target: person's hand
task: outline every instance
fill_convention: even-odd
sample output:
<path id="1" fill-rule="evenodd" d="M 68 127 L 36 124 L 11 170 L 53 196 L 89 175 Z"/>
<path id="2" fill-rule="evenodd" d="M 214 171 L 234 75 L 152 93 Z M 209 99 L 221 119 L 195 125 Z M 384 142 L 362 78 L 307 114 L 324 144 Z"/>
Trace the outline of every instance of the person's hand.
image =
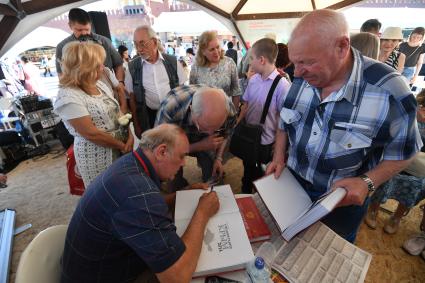
<path id="1" fill-rule="evenodd" d="M 210 186 L 206 183 L 195 183 L 193 184 L 192 184 L 188 186 L 187 186 L 182 190 L 191 190 L 200 189 L 207 190 L 209 187 Z"/>
<path id="2" fill-rule="evenodd" d="M 359 177 L 349 177 L 351 178 L 346 178 L 336 181 L 332 186 L 333 190 L 339 187 L 343 188 L 348 192 L 338 205 L 339 206 L 360 205 L 358 206 L 362 206 L 369 193 L 367 183 Z"/>
<path id="3" fill-rule="evenodd" d="M 212 171 L 212 175 L 216 177 L 218 177 L 219 180 L 223 175 L 224 170 L 222 162 L 220 159 L 216 159 L 214 162 Z"/>
<path id="4" fill-rule="evenodd" d="M 218 197 L 216 191 L 211 191 L 213 192 L 205 193 L 200 197 L 198 205 L 197 210 L 200 210 L 201 213 L 209 218 L 216 214 L 219 209 L 220 206 Z"/>
<path id="5" fill-rule="evenodd" d="M 284 161 L 273 161 L 267 166 L 266 170 L 265 175 L 268 175 L 274 173 L 275 178 L 278 179 L 286 165 Z"/>
<path id="6" fill-rule="evenodd" d="M 200 141 L 202 149 L 203 150 L 205 151 L 210 150 L 215 150 L 221 145 L 224 140 L 224 138 L 220 136 L 216 135 L 211 135 L 207 137 Z"/>
<path id="7" fill-rule="evenodd" d="M 417 75 L 414 75 L 410 81 L 410 85 L 411 83 L 413 85 L 415 82 L 417 78 Z"/>

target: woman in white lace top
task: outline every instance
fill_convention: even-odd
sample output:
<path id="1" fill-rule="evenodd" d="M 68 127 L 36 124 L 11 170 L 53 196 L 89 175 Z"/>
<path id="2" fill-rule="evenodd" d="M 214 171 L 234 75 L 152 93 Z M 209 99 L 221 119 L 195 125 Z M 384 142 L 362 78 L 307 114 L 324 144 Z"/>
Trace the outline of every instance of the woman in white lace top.
<path id="1" fill-rule="evenodd" d="M 130 132 L 127 141 L 123 142 L 117 138 L 119 127 L 118 123 L 119 105 L 109 87 L 99 80 L 104 67 L 105 52 L 102 46 L 95 43 L 83 42 L 70 42 L 64 48 L 64 54 L 62 60 L 62 75 L 60 79 L 60 86 L 57 99 L 54 105 L 55 110 L 62 119 L 69 132 L 74 136 L 74 149 L 76 162 L 86 188 L 93 181 L 96 176 L 107 168 L 119 154 L 119 152 L 125 153 L 131 151 L 133 144 L 133 138 Z"/>
<path id="2" fill-rule="evenodd" d="M 208 86 L 223 89 L 226 94 L 231 97 L 236 109 L 238 109 L 240 97 L 242 94 L 239 85 L 236 65 L 232 59 L 224 56 L 224 52 L 221 47 L 215 31 L 207 31 L 202 33 L 199 39 L 199 49 L 196 55 L 196 61 L 192 67 L 190 73 L 190 78 L 189 80 L 190 84 L 204 84 Z"/>

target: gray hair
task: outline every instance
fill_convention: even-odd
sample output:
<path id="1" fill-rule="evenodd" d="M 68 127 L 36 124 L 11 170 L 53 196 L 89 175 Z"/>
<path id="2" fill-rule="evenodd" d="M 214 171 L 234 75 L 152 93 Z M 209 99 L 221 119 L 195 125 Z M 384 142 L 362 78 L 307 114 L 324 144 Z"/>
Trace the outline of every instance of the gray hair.
<path id="1" fill-rule="evenodd" d="M 329 44 L 333 44 L 335 39 L 340 37 L 345 36 L 349 38 L 349 27 L 346 19 L 344 15 L 340 12 L 328 9 L 322 9 L 320 10 L 316 10 L 304 16 L 297 25 L 291 35 L 291 39 L 295 35 L 306 33 L 316 36 L 318 40 Z"/>
<path id="2" fill-rule="evenodd" d="M 205 101 L 204 97 L 204 93 L 211 91 L 214 91 L 220 93 L 226 100 L 227 98 L 225 93 L 222 89 L 207 87 L 201 87 L 194 93 L 192 101 L 192 105 L 191 112 L 192 110 L 192 115 L 196 117 L 201 117 L 203 112 L 204 112 Z M 230 113 L 230 109 L 228 104 L 227 102 L 225 106 L 227 111 L 229 113 Z"/>
<path id="3" fill-rule="evenodd" d="M 154 39 L 156 40 L 158 49 L 161 53 L 164 52 L 164 49 L 162 45 L 161 41 L 158 37 L 156 33 L 151 26 L 147 25 L 144 25 L 137 27 L 134 32 L 135 33 L 141 31 L 146 31 L 148 35 L 149 38 Z"/>
<path id="4" fill-rule="evenodd" d="M 161 144 L 165 144 L 170 151 L 172 151 L 180 135 L 185 135 L 184 130 L 178 126 L 173 124 L 162 124 L 154 128 L 146 131 L 142 135 L 140 141 L 139 147 L 144 150 L 152 151 Z"/>
<path id="5" fill-rule="evenodd" d="M 138 32 L 142 30 L 146 31 L 150 39 L 151 38 L 156 38 L 157 40 L 157 35 L 155 31 L 153 30 L 151 26 L 147 25 L 140 25 L 142 26 L 138 26 L 135 30 L 134 33 Z"/>
<path id="6" fill-rule="evenodd" d="M 380 42 L 378 37 L 374 34 L 367 32 L 361 32 L 350 36 L 352 37 L 351 38 L 351 46 L 360 51 L 361 54 L 363 55 L 371 58 L 377 60 L 378 58 L 380 47 Z"/>

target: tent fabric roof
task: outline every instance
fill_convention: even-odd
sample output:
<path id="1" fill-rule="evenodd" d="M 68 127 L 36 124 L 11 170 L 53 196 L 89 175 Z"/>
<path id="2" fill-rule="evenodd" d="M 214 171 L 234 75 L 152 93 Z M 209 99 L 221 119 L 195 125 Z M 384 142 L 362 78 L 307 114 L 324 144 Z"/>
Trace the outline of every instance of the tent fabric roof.
<path id="1" fill-rule="evenodd" d="M 312 10 L 324 8 L 339 9 L 360 2 L 359 0 L 252 0 L 180 0 L 205 11 L 220 21 L 232 32 L 238 35 L 240 39 L 244 42 L 244 34 L 247 30 L 241 31 L 242 26 L 247 26 L 247 21 L 255 21 L 269 19 L 274 19 L 299 18 Z M 50 19 L 62 14 L 72 8 L 88 4 L 97 0 L 84 0 L 80 1 L 74 0 L 0 0 L 0 46 L 0 57 L 17 42 L 35 28 L 46 22 Z M 254 25 L 258 26 L 258 22 Z M 248 31 L 250 27 L 248 24 Z"/>
<path id="2" fill-rule="evenodd" d="M 159 16 L 155 21 L 153 28 L 156 32 L 173 32 L 177 34 L 184 34 L 186 35 L 191 34 L 198 35 L 204 31 L 214 29 L 220 34 L 230 34 L 227 27 L 222 24 L 221 22 L 214 18 L 209 16 L 203 11 L 187 11 L 183 12 L 162 12 Z"/>

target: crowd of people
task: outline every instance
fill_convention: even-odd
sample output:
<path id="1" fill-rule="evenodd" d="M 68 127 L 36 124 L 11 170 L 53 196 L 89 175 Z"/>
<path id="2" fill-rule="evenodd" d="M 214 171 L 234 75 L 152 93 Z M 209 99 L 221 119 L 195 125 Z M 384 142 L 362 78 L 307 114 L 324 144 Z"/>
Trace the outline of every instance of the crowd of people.
<path id="1" fill-rule="evenodd" d="M 189 49 L 188 56 L 192 56 L 189 77 L 178 58 L 165 53 L 155 32 L 150 26 L 136 27 L 133 38 L 137 56 L 129 60 L 125 48 L 115 50 L 108 39 L 91 32 L 88 14 L 79 8 L 69 11 L 70 27 L 74 33 L 57 46 L 57 69 L 60 74 L 60 90 L 54 107 L 75 139 L 74 146 L 77 166 L 83 178 L 86 189 L 69 224 L 62 263 L 62 282 L 129 282 L 138 278 L 139 282 L 188 282 L 196 268 L 206 223 L 218 211 L 219 203 L 215 192 L 204 193 L 190 223 L 182 237 L 177 235 L 170 212 L 174 204 L 176 190 L 207 188 L 206 182 L 220 180 L 225 172 L 223 167 L 234 129 L 240 125 L 259 125 L 261 116 L 265 116 L 258 153 L 258 161 L 243 160 L 242 193 L 252 193 L 254 180 L 269 173 L 277 177 L 287 167 L 314 201 L 333 188 L 342 187 L 348 192 L 337 208 L 321 220 L 342 237 L 354 243 L 360 225 L 369 208 L 368 225 L 376 227 L 377 207 L 388 197 L 397 198 L 398 180 L 416 185 L 405 188 L 411 190 L 399 206 L 391 221 L 395 222 L 425 196 L 424 172 L 402 174 L 417 163 L 421 163 L 425 124 L 423 93 L 415 99 L 409 85 L 417 79 L 423 54 L 423 28 L 414 29 L 407 43 L 402 43 L 401 29 L 393 27 L 386 28 L 379 39 L 380 24 L 375 20 L 365 23 L 361 34 L 350 37 L 347 21 L 341 13 L 331 10 L 316 10 L 303 17 L 293 31 L 287 45 L 266 37 L 255 42 L 237 67 L 233 52 L 224 52 L 216 33 L 208 31 L 201 34 L 196 55 Z M 186 154 L 195 156 L 202 171 L 202 183 L 191 185 L 182 177 Z M 126 123 L 119 123 L 121 115 L 131 112 L 135 136 L 140 139 L 140 146 L 132 152 L 134 138 L 131 131 L 121 132 Z M 420 249 L 416 238 L 404 245 L 409 252 Z M 166 193 L 161 190 L 161 182 L 168 182 Z M 268 110 L 262 115 L 265 103 Z M 261 164 L 268 164 L 264 172 Z"/>

